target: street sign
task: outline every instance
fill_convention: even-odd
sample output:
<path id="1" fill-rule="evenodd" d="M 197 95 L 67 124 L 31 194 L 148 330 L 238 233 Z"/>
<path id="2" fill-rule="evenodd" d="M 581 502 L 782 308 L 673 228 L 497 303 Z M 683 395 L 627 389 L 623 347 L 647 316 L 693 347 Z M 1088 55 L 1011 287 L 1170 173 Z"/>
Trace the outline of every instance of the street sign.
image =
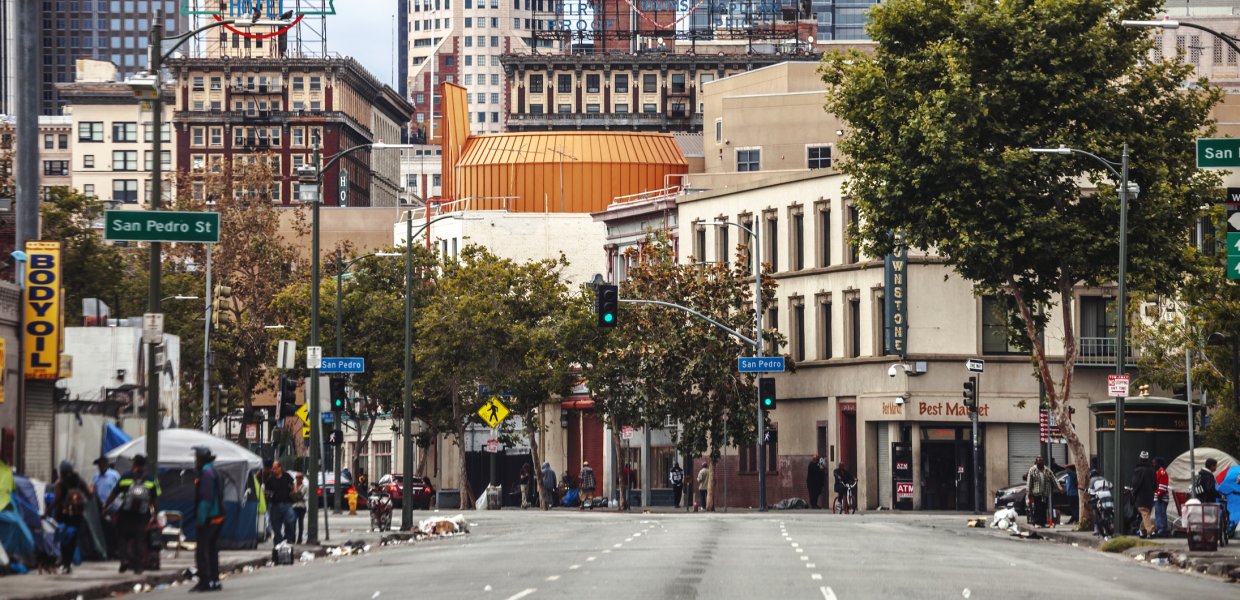
<path id="1" fill-rule="evenodd" d="M 309 419 L 308 414 L 309 408 L 308 404 L 301 404 L 294 413 L 298 416 L 305 426 L 309 426 Z"/>
<path id="2" fill-rule="evenodd" d="M 486 452 L 491 453 L 499 453 L 499 441 L 496 439 L 488 439 L 486 443 Z"/>
<path id="3" fill-rule="evenodd" d="M 1240 138 L 1197 138 L 1196 143 L 1197 168 L 1217 168 L 1240 167 Z"/>
<path id="4" fill-rule="evenodd" d="M 982 373 L 984 369 L 984 360 L 980 359 L 968 359 L 965 364 L 966 370 L 971 372 Z"/>
<path id="5" fill-rule="evenodd" d="M 1227 209 L 1228 213 L 1226 241 L 1226 273 L 1229 280 L 1240 280 L 1240 204 L 1228 204 Z"/>
<path id="6" fill-rule="evenodd" d="M 257 430 L 257 424 L 246 424 L 245 429 L 245 436 L 246 440 L 251 441 L 257 441 L 258 437 Z"/>
<path id="7" fill-rule="evenodd" d="M 1228 233 L 1240 233 L 1240 204 L 1235 205 L 1228 205 L 1227 210 L 1228 214 L 1227 219 L 1227 229 Z"/>
<path id="8" fill-rule="evenodd" d="M 498 397 L 491 397 L 489 401 L 478 410 L 477 414 L 492 428 L 496 428 L 508 415 L 509 411 L 505 405 L 500 401 Z"/>
<path id="9" fill-rule="evenodd" d="M 1126 374 L 1122 375 L 1112 374 L 1108 376 L 1108 396 L 1113 397 L 1127 397 L 1129 394 L 1129 388 L 1130 376 Z"/>
<path id="10" fill-rule="evenodd" d="M 111 241 L 147 241 L 170 242 L 218 243 L 220 239 L 220 214 L 214 212 L 163 211 L 109 210 L 105 212 L 105 239 Z"/>
<path id="11" fill-rule="evenodd" d="M 896 495 L 897 499 L 911 499 L 913 496 L 913 486 L 912 482 L 896 482 Z"/>
<path id="12" fill-rule="evenodd" d="M 322 365 L 322 346 L 307 346 L 306 361 L 306 369 L 320 369 Z"/>
<path id="13" fill-rule="evenodd" d="M 311 430 L 310 425 L 303 425 L 302 430 L 302 437 L 307 439 L 310 438 Z"/>
<path id="14" fill-rule="evenodd" d="M 342 168 L 339 175 L 339 206 L 348 206 L 348 172 Z"/>
<path id="15" fill-rule="evenodd" d="M 738 372 L 785 372 L 785 361 L 784 357 L 775 356 L 777 357 L 738 357 Z"/>
<path id="16" fill-rule="evenodd" d="M 1230 203 L 1240 203 L 1240 188 L 1234 187 L 1227 187 L 1226 190 L 1226 197 L 1225 202 Z"/>
<path id="17" fill-rule="evenodd" d="M 282 369 L 291 369 L 295 367 L 296 342 L 292 340 L 279 340 L 279 346 L 277 368 Z"/>
<path id="18" fill-rule="evenodd" d="M 624 426 L 621 431 L 621 435 L 622 439 L 627 440 L 631 440 L 634 436 L 635 431 L 633 427 L 629 426 Z"/>
<path id="19" fill-rule="evenodd" d="M 143 343 L 152 344 L 156 344 L 162 342 L 164 330 L 164 314 L 160 313 L 145 313 L 143 316 L 143 332 L 142 339 Z"/>
<path id="20" fill-rule="evenodd" d="M 325 373 L 365 373 L 365 359 L 361 357 L 326 357 L 321 360 L 320 372 Z"/>

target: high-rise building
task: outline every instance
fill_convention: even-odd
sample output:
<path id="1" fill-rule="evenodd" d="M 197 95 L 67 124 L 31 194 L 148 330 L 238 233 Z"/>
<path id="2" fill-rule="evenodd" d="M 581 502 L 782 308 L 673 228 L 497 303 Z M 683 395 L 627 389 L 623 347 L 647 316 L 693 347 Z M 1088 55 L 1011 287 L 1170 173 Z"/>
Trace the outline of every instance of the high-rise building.
<path id="1" fill-rule="evenodd" d="M 41 94 L 41 114 L 60 114 L 65 102 L 56 88 L 56 84 L 73 82 L 75 63 L 80 57 L 112 62 L 117 68 L 118 82 L 146 68 L 149 33 L 156 20 L 156 13 L 162 13 L 166 37 L 185 32 L 188 20 L 179 10 L 179 0 L 43 0 L 40 18 L 42 71 Z"/>
<path id="2" fill-rule="evenodd" d="M 16 0 L 0 0 L 0 114 L 10 115 L 15 113 L 16 57 L 16 37 L 15 12 Z"/>

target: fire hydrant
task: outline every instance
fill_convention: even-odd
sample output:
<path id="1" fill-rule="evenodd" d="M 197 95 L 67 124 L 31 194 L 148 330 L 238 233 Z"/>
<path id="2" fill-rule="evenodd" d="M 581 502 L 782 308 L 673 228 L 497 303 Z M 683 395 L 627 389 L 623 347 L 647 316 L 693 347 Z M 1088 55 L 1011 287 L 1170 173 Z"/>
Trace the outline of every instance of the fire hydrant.
<path id="1" fill-rule="evenodd" d="M 346 495 L 350 515 L 357 515 L 358 495 L 355 488 L 350 488 Z"/>

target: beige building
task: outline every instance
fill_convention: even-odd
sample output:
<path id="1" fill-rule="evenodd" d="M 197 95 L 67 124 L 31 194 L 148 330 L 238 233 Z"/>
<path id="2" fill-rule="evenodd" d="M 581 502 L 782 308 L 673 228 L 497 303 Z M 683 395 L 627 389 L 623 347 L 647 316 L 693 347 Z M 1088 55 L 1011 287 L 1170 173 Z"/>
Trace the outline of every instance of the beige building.
<path id="1" fill-rule="evenodd" d="M 69 164 L 71 186 L 83 193 L 97 197 L 113 208 L 143 209 L 149 205 L 150 199 L 152 161 L 151 144 L 154 133 L 150 105 L 135 100 L 131 89 L 125 84 L 115 82 L 115 68 L 110 63 L 83 59 L 78 61 L 77 80 L 73 83 L 59 85 L 61 96 L 67 103 L 65 113 L 71 120 L 71 156 Z M 161 160 L 165 174 L 170 174 L 173 169 L 172 157 L 175 145 L 172 129 L 167 122 L 171 117 L 171 90 L 166 90 L 163 135 L 164 148 Z M 174 197 L 172 185 L 164 185 L 165 200 Z"/>

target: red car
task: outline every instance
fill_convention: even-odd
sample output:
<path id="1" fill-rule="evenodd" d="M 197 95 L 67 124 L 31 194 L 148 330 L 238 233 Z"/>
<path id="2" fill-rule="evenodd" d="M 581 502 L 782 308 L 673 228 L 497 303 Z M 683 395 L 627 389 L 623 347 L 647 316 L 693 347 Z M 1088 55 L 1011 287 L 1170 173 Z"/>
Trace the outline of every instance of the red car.
<path id="1" fill-rule="evenodd" d="M 420 476 L 414 476 L 411 481 L 411 488 L 412 506 L 425 510 L 429 510 L 432 504 L 434 493 L 433 486 L 428 478 Z M 379 480 L 378 485 L 389 494 L 395 507 L 403 507 L 403 475 L 398 473 L 386 474 Z"/>

